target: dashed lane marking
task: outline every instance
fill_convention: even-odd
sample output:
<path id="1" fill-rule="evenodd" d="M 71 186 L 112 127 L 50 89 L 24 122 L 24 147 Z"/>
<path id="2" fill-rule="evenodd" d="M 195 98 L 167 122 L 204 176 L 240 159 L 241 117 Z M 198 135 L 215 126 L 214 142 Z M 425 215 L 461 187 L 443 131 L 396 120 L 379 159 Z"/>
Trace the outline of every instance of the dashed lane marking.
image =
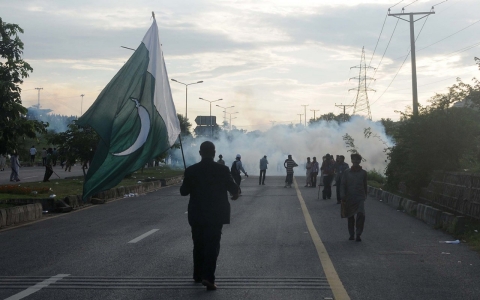
<path id="1" fill-rule="evenodd" d="M 306 223 L 308 229 L 310 233 L 312 239 L 315 246 L 323 269 L 331 289 L 336 300 L 351 300 L 339 277 L 332 262 L 324 245 L 314 225 L 301 193 L 299 189 L 295 177 L 294 179 L 294 183 L 298 198 L 300 202 Z"/>
<path id="2" fill-rule="evenodd" d="M 159 230 L 160 229 L 153 229 L 149 231 L 130 241 L 127 243 L 136 243 L 141 240 L 145 238 Z"/>

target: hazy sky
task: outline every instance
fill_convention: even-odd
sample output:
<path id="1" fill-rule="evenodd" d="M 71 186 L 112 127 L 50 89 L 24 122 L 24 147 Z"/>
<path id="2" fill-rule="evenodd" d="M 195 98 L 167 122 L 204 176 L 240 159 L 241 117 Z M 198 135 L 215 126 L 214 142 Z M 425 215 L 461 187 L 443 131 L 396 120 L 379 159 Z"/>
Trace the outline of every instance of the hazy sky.
<path id="1" fill-rule="evenodd" d="M 411 102 L 411 66 L 409 57 L 393 83 L 392 80 L 410 50 L 409 23 L 386 16 L 387 9 L 400 1 L 308 0 L 177 0 L 173 1 L 145 0 L 126 1 L 120 0 L 70 0 L 0 0 L 0 14 L 4 22 L 19 24 L 25 31 L 21 38 L 25 44 L 24 58 L 35 70 L 23 85 L 22 100 L 27 107 L 37 103 L 37 87 L 41 87 L 41 107 L 53 109 L 57 114 L 80 115 L 80 94 L 84 94 L 83 112 L 92 104 L 100 92 L 133 53 L 119 46 L 137 48 L 151 23 L 151 11 L 155 11 L 169 76 L 187 84 L 203 79 L 204 83 L 190 86 L 188 92 L 188 116 L 191 121 L 198 115 L 209 115 L 209 104 L 198 97 L 212 100 L 225 99 L 212 105 L 212 113 L 221 121 L 223 113 L 215 104 L 236 107 L 228 111 L 238 116 L 231 123 L 249 131 L 257 129 L 265 130 L 271 127 L 271 120 L 280 123 L 297 123 L 307 104 L 307 119 L 313 118 L 313 108 L 317 115 L 330 112 L 341 113 L 334 103 L 353 104 L 356 92 L 347 90 L 357 87 L 358 81 L 348 79 L 358 75 L 358 69 L 349 69 L 359 64 L 363 45 L 368 65 L 383 25 L 386 20 L 371 66 L 377 67 L 391 38 L 390 44 L 376 73 L 371 71 L 367 74 L 377 79 L 369 85 L 378 92 L 369 94 L 372 115 L 374 120 L 387 117 L 398 120 L 397 110 L 404 110 Z M 480 2 L 476 0 L 450 0 L 435 7 L 436 14 L 429 16 L 417 41 L 417 70 L 420 104 L 426 104 L 428 99 L 437 92 L 442 93 L 459 77 L 468 82 L 480 74 L 473 58 L 480 55 L 480 21 Z M 407 0 L 392 8 L 392 13 L 398 13 L 406 4 L 405 12 L 424 12 L 442 1 Z M 185 87 L 175 82 L 170 82 L 178 114 L 185 114 Z M 415 23 L 417 35 L 424 23 L 423 19 Z"/>

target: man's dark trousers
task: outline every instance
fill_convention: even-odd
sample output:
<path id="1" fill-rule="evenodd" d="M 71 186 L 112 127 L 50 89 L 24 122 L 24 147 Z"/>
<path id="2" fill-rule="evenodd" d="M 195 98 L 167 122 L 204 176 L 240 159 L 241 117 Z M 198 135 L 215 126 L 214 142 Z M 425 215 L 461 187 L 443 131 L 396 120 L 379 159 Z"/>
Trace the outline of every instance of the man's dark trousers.
<path id="1" fill-rule="evenodd" d="M 341 183 L 341 176 L 337 176 L 337 178 L 335 180 L 336 188 L 336 192 L 337 202 L 340 203 L 341 201 L 340 193 Z"/>
<path id="2" fill-rule="evenodd" d="M 46 168 L 44 176 L 44 180 L 43 180 L 44 182 L 48 181 L 52 174 L 53 174 L 53 170 L 51 166 L 46 166 Z"/>
<path id="3" fill-rule="evenodd" d="M 194 245 L 193 253 L 194 267 L 194 280 L 199 281 L 205 279 L 211 282 L 215 282 L 215 274 L 217 259 L 219 254 L 221 237 L 223 224 L 191 224 L 192 232 L 192 238 Z"/>
<path id="4" fill-rule="evenodd" d="M 356 219 L 354 215 L 348 218 L 348 228 L 350 236 L 354 236 L 355 233 L 359 237 L 363 232 L 365 220 L 365 214 L 361 213 L 356 213 Z"/>
<path id="5" fill-rule="evenodd" d="M 311 184 L 312 187 L 316 187 L 317 178 L 318 174 L 318 172 L 311 172 L 311 182 L 312 186 Z"/>
<path id="6" fill-rule="evenodd" d="M 235 182 L 238 186 L 239 190 L 239 193 L 241 193 L 241 187 L 240 189 L 241 182 L 241 180 L 242 182 L 240 173 L 236 174 L 233 174 L 232 172 L 232 176 Z"/>
<path id="7" fill-rule="evenodd" d="M 264 184 L 265 180 L 266 172 L 266 170 L 260 170 L 259 184 Z"/>
<path id="8" fill-rule="evenodd" d="M 328 199 L 332 198 L 331 197 L 331 186 L 333 179 L 333 175 L 324 175 L 323 178 L 324 189 L 323 190 L 323 199 L 329 198 Z"/>

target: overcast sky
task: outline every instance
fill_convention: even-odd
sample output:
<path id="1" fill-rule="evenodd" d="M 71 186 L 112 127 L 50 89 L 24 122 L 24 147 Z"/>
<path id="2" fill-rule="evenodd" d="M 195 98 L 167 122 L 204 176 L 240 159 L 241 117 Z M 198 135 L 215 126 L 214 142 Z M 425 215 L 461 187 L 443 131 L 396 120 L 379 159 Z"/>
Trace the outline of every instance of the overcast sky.
<path id="1" fill-rule="evenodd" d="M 120 0 L 70 0 L 0 0 L 0 14 L 4 22 L 19 24 L 26 32 L 20 36 L 25 45 L 24 58 L 35 70 L 23 84 L 22 101 L 28 107 L 37 103 L 37 87 L 41 87 L 41 106 L 66 115 L 80 115 L 80 94 L 84 94 L 83 112 L 95 101 L 99 93 L 133 53 L 121 47 L 137 48 L 151 24 L 151 11 L 155 11 L 169 77 L 185 83 L 203 80 L 201 84 L 188 86 L 188 117 L 192 121 L 197 115 L 209 115 L 209 104 L 198 99 L 224 99 L 212 105 L 212 112 L 220 121 L 223 117 L 222 109 L 214 106 L 236 106 L 227 111 L 235 113 L 232 124 L 249 131 L 270 129 L 273 121 L 280 123 L 298 123 L 304 111 L 303 105 L 307 105 L 307 120 L 313 117 L 313 109 L 317 115 L 332 112 L 338 115 L 341 111 L 335 104 L 354 104 L 356 92 L 347 90 L 357 88 L 358 81 L 348 79 L 358 75 L 359 69 L 349 69 L 359 65 L 363 46 L 367 63 L 379 69 L 367 73 L 377 79 L 369 85 L 377 91 L 368 93 L 373 119 L 387 118 L 398 119 L 397 110 L 403 110 L 412 103 L 410 57 L 392 82 L 410 49 L 409 23 L 392 17 L 386 17 L 387 9 L 400 1 L 373 0 L 367 1 L 345 0 L 177 0 L 173 1 L 143 0 L 128 1 Z M 420 104 L 424 105 L 436 93 L 445 93 L 458 77 L 467 82 L 480 74 L 473 57 L 480 57 L 480 6 L 479 0 L 450 0 L 435 7 L 435 14 L 415 23 L 416 34 L 423 28 L 417 42 L 417 70 Z M 443 1 L 406 0 L 391 9 L 393 13 L 398 13 L 406 4 L 405 12 L 429 12 L 432 6 Z M 185 114 L 185 86 L 170 82 L 177 113 Z M 385 24 L 373 60 L 372 55 L 385 20 Z"/>

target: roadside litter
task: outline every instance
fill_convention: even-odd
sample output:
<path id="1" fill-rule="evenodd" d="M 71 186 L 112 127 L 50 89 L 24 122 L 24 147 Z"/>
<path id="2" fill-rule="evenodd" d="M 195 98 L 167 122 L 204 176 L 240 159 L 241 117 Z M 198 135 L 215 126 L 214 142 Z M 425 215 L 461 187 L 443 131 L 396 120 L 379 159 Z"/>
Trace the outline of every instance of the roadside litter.
<path id="1" fill-rule="evenodd" d="M 48 197 L 51 198 L 55 198 L 57 196 L 54 194 L 52 194 Z"/>
<path id="2" fill-rule="evenodd" d="M 439 243 L 454 244 L 460 244 L 460 241 L 458 240 L 454 240 L 456 241 L 439 241 Z"/>
<path id="3" fill-rule="evenodd" d="M 139 196 L 138 195 L 138 193 L 130 193 L 128 194 L 124 194 L 124 198 L 133 197 Z"/>

